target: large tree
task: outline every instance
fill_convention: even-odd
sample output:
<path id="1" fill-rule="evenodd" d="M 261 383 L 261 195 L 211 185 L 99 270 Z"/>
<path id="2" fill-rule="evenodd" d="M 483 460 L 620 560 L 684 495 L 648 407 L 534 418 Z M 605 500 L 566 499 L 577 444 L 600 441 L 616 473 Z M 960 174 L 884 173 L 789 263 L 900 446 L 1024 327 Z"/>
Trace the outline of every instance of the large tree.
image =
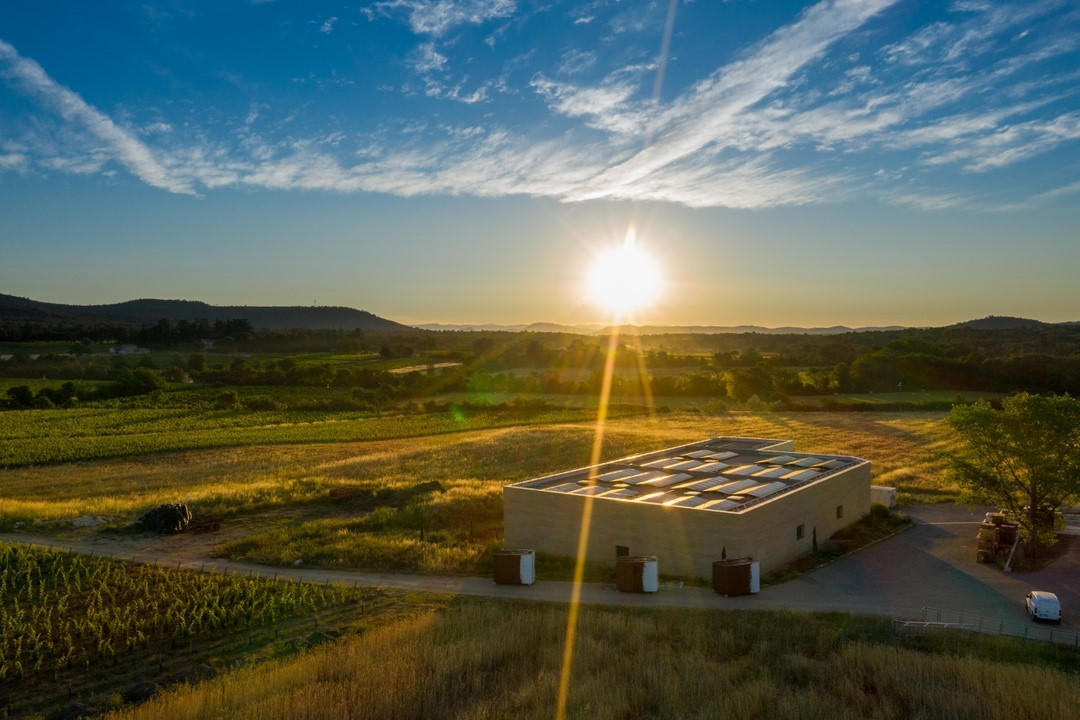
<path id="1" fill-rule="evenodd" d="M 952 456 L 953 466 L 960 480 L 978 496 L 1012 512 L 1020 523 L 1022 536 L 1037 546 L 1052 538 L 1052 513 L 1064 505 L 1080 500 L 1080 399 L 1068 395 L 1044 396 L 1022 393 L 1002 399 L 1000 411 L 984 400 L 968 406 L 955 405 L 947 422 L 958 432 L 961 442 Z"/>

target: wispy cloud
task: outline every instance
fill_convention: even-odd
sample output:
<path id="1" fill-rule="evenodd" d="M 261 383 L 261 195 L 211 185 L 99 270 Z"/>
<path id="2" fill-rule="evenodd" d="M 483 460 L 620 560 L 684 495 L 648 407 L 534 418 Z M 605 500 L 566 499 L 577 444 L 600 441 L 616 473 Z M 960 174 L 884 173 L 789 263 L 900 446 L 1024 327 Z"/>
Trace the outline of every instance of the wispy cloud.
<path id="1" fill-rule="evenodd" d="M 0 75 L 43 104 L 51 108 L 67 121 L 78 124 L 109 148 L 112 156 L 148 185 L 179 193 L 193 193 L 193 188 L 189 183 L 173 176 L 155 156 L 154 152 L 131 132 L 118 126 L 107 116 L 83 100 L 79 95 L 55 82 L 37 62 L 20 56 L 13 46 L 0 39 Z"/>
<path id="2" fill-rule="evenodd" d="M 418 34 L 440 36 L 452 28 L 464 24 L 480 24 L 492 19 L 509 17 L 516 9 L 516 0 L 387 0 L 375 3 L 374 7 L 383 13 L 404 12 L 411 29 Z"/>
<path id="3" fill-rule="evenodd" d="M 188 135 L 179 121 L 174 131 L 151 131 L 145 118 L 138 133 L 124 128 L 47 76 L 41 67 L 0 43 L 0 63 L 5 77 L 94 139 L 82 152 L 41 151 L 44 141 L 1 150 L 0 169 L 22 170 L 35 165 L 73 173 L 103 172 L 116 161 L 150 185 L 178 192 L 233 186 L 399 194 L 539 195 L 573 201 L 601 198 L 668 201 L 694 206 L 753 208 L 819 203 L 866 197 L 925 211 L 983 207 L 955 178 L 983 177 L 1080 138 L 1075 71 L 1059 69 L 1077 51 L 1076 18 L 1043 28 L 1040 36 L 1018 37 L 1029 22 L 1055 12 L 1061 3 L 957 5 L 944 22 L 933 23 L 885 46 L 878 40 L 881 23 L 860 32 L 891 6 L 893 0 L 822 0 L 773 33 L 737 53 L 734 58 L 662 102 L 651 95 L 654 65 L 629 65 L 600 72 L 601 54 L 570 49 L 538 71 L 536 55 L 524 52 L 496 77 L 487 78 L 455 50 L 458 34 L 443 37 L 452 28 L 510 15 L 517 7 L 510 1 L 393 0 L 376 5 L 381 13 L 401 12 L 414 32 L 426 36 L 405 61 L 419 76 L 408 81 L 418 103 L 426 97 L 478 106 L 454 110 L 473 115 L 458 125 L 434 114 L 429 122 L 385 126 L 376 133 L 314 133 L 307 139 L 267 127 L 273 111 L 236 123 L 235 137 Z M 514 102 L 531 104 L 542 130 L 502 123 L 495 101 L 514 93 Z M 1034 199 L 1037 204 L 1070 194 L 1068 184 Z M 450 65 L 477 73 L 451 78 Z M 986 56 L 977 69 L 968 66 L 971 54 Z M 517 87 L 508 86 L 512 64 Z"/>
<path id="4" fill-rule="evenodd" d="M 436 50 L 433 42 L 426 42 L 418 46 L 410 55 L 409 62 L 413 69 L 420 73 L 427 73 L 443 69 L 447 62 L 447 58 Z"/>
<path id="5" fill-rule="evenodd" d="M 327 18 L 323 21 L 319 28 L 320 32 L 324 34 L 329 34 L 333 32 L 334 26 L 338 19 L 336 16 Z"/>

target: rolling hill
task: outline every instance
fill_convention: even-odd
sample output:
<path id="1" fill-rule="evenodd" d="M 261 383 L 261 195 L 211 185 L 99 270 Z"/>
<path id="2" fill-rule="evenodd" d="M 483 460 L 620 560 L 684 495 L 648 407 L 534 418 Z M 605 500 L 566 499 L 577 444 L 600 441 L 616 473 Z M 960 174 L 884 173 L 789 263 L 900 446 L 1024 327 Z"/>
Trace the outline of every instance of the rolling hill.
<path id="1" fill-rule="evenodd" d="M 198 301 L 155 299 L 139 299 L 114 304 L 94 305 L 76 305 L 49 303 L 8 295 L 0 294 L 0 322 L 61 323 L 113 323 L 143 325 L 166 319 L 172 322 L 205 319 L 211 322 L 240 319 L 247 319 L 255 328 L 272 329 L 300 328 L 305 329 L 356 329 L 378 331 L 413 330 L 408 327 L 365 311 L 347 307 L 324 306 L 217 306 Z"/>

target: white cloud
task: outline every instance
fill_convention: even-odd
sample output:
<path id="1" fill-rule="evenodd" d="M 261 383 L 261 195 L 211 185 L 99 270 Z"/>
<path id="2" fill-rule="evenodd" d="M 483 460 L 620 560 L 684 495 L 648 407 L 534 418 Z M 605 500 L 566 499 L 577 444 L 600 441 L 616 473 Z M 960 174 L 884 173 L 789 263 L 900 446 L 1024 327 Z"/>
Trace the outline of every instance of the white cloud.
<path id="1" fill-rule="evenodd" d="M 20 56 L 12 45 L 0 40 L 0 75 L 43 104 L 51 108 L 67 121 L 78 124 L 107 147 L 112 158 L 125 166 L 148 185 L 180 193 L 193 193 L 191 184 L 174 177 L 149 148 L 131 132 L 118 126 L 107 116 L 86 102 L 77 94 L 55 82 L 36 61 Z"/>
<path id="2" fill-rule="evenodd" d="M 516 9 L 516 0 L 386 0 L 375 4 L 375 8 L 383 12 L 402 10 L 407 13 L 409 24 L 414 33 L 436 36 L 440 36 L 452 28 L 464 24 L 481 24 L 492 19 L 509 17 Z"/>
<path id="3" fill-rule="evenodd" d="M 0 160 L 0 167 L 26 167 L 28 163 L 69 172 L 103 172 L 111 161 L 119 161 L 149 184 L 179 191 L 234 186 L 400 194 L 540 195 L 572 201 L 599 198 L 672 201 L 688 205 L 751 208 L 818 203 L 868 195 L 898 205 L 926 210 L 976 207 L 971 197 L 930 174 L 988 173 L 1080 138 L 1080 111 L 1075 111 L 1074 72 L 1036 65 L 1076 50 L 1068 24 L 1053 28 L 1050 38 L 1006 36 L 1011 52 L 990 56 L 975 73 L 959 62 L 926 62 L 926 53 L 948 53 L 924 37 L 927 32 L 950 48 L 968 35 L 964 24 L 1002 7 L 964 9 L 962 17 L 881 49 L 871 32 L 854 32 L 891 4 L 889 0 L 824 0 L 664 103 L 641 95 L 655 65 L 633 65 L 610 71 L 597 82 L 581 78 L 599 60 L 589 52 L 567 51 L 558 63 L 559 75 L 533 74 L 528 86 L 546 104 L 533 135 L 501 127 L 493 103 L 456 126 L 438 118 L 363 135 L 315 132 L 305 141 L 292 131 L 280 141 L 256 135 L 256 109 L 235 135 L 211 142 L 201 135 L 180 148 L 183 129 L 154 138 L 167 146 L 154 151 L 88 105 L 83 113 L 59 112 L 70 124 L 95 128 L 88 143 L 60 143 L 66 151 L 34 143 L 2 151 L 25 159 Z M 436 39 L 445 29 L 474 20 L 458 6 L 477 7 L 485 3 L 402 2 L 391 6 L 411 10 L 423 4 L 430 12 L 413 29 L 429 36 L 406 60 L 421 76 L 410 83 L 414 94 L 476 106 L 506 91 L 509 73 L 535 64 L 531 50 L 506 63 L 498 79 L 448 78 L 453 39 Z M 50 80 L 32 93 L 40 97 L 75 95 Z M 142 152 L 123 154 L 133 141 Z"/>
<path id="4" fill-rule="evenodd" d="M 597 60 L 597 56 L 595 52 L 576 49 L 569 49 L 563 52 L 557 72 L 562 75 L 574 75 L 585 71 L 595 65 Z"/>
<path id="5" fill-rule="evenodd" d="M 324 34 L 330 34 L 333 30 L 334 26 L 338 19 L 336 16 L 325 19 L 318 30 Z"/>
<path id="6" fill-rule="evenodd" d="M 21 170 L 28 166 L 28 158 L 25 154 L 12 152 L 13 153 L 0 153 L 0 171 L 17 170 Z"/>
<path id="7" fill-rule="evenodd" d="M 447 58 L 436 50 L 433 42 L 426 42 L 418 46 L 410 56 L 409 63 L 418 73 L 427 73 L 444 69 L 447 62 Z"/>

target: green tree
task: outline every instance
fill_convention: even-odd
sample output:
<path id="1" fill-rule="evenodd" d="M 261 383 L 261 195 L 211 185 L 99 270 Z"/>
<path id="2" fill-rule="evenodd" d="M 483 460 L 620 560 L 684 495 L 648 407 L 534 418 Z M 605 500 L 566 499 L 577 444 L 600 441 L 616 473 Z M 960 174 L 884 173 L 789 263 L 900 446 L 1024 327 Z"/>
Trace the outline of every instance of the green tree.
<path id="1" fill-rule="evenodd" d="M 29 407 L 33 404 L 34 395 L 31 389 L 25 385 L 9 387 L 6 394 L 9 399 L 9 403 L 12 407 L 23 408 Z"/>
<path id="2" fill-rule="evenodd" d="M 1080 399 L 1068 395 L 1042 396 L 1022 393 L 1002 399 L 1000 411 L 983 400 L 969 406 L 955 405 L 947 421 L 960 434 L 961 447 L 952 454 L 951 460 L 958 479 L 977 496 L 1011 511 L 1020 523 L 1022 536 L 1035 547 L 1053 540 L 1052 514 L 1065 504 L 1080 500 Z"/>

